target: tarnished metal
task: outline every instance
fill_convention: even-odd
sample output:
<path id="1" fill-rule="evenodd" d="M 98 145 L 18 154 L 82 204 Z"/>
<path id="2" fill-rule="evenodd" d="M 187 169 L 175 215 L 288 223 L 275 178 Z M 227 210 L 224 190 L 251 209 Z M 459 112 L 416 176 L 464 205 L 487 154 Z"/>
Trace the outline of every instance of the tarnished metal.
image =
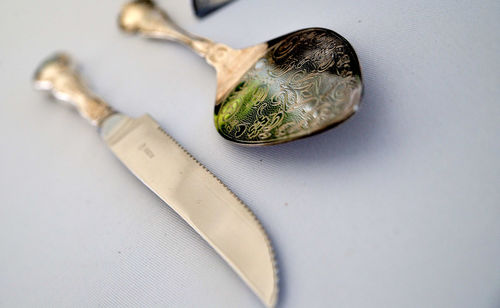
<path id="1" fill-rule="evenodd" d="M 75 74 L 75 65 L 66 54 L 59 54 L 59 55 L 48 59 L 42 64 L 36 72 L 34 78 L 34 84 L 37 89 L 42 90 L 47 90 L 52 91 L 53 95 L 59 99 L 73 104 L 81 115 L 88 120 L 93 125 L 98 126 L 109 116 L 114 113 L 111 107 L 91 92 L 85 85 L 79 75 Z"/>
<path id="2" fill-rule="evenodd" d="M 188 153 L 173 139 L 148 115 L 135 119 L 116 112 L 109 112 L 105 118 L 97 117 L 92 119 L 100 126 L 100 134 L 113 152 L 123 164 L 195 229 L 239 275 L 263 302 L 266 306 L 271 307 L 275 305 L 278 293 L 278 275 L 273 250 L 266 232 L 251 211 L 218 179 Z M 42 65 L 35 77 L 35 82 L 39 88 L 50 89 L 55 96 L 66 101 L 77 102 L 77 107 L 81 110 L 86 110 L 95 104 L 96 98 L 79 82 L 80 78 L 66 55 L 56 55 Z M 53 70 L 54 63 L 64 63 L 65 69 Z M 40 79 L 49 68 L 51 78 Z M 99 106 L 106 106 L 107 110 L 112 109 L 99 99 Z M 40 87 L 41 79 L 44 84 Z M 87 113 L 81 113 L 87 117 Z"/>
<path id="3" fill-rule="evenodd" d="M 176 25 L 166 13 L 149 0 L 136 0 L 124 6 L 119 17 L 119 24 L 122 29 L 128 32 L 141 34 L 147 37 L 177 41 L 190 47 L 217 70 L 217 87 L 214 114 L 215 125 L 219 133 L 225 138 L 236 143 L 248 145 L 267 145 L 281 143 L 312 135 L 342 123 L 356 112 L 361 101 L 363 86 L 360 67 L 356 53 L 348 41 L 338 34 L 330 30 L 321 28 L 310 28 L 296 31 L 272 40 L 243 49 L 237 49 L 189 34 Z"/>

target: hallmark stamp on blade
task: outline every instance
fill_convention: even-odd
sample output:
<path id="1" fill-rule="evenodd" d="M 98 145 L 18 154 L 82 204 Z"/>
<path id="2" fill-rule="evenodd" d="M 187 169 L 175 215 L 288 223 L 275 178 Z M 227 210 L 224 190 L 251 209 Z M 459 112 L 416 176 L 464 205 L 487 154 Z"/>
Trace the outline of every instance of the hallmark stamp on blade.
<path id="1" fill-rule="evenodd" d="M 150 158 L 154 158 L 155 155 L 154 154 L 152 150 L 148 147 L 146 143 L 142 143 L 138 148 L 138 150 L 144 153 Z"/>

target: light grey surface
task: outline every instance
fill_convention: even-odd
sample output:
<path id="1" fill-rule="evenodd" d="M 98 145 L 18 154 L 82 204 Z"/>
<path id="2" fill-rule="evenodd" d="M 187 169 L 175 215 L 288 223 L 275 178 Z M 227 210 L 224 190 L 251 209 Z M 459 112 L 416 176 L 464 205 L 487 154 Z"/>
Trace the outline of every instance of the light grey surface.
<path id="1" fill-rule="evenodd" d="M 225 142 L 214 130 L 212 119 L 215 79 L 213 69 L 182 46 L 146 41 L 119 33 L 115 17 L 123 1 L 52 1 L 1 1 L 0 6 L 0 183 L 0 307 L 69 306 L 257 307 L 256 297 L 194 231 L 123 168 L 88 124 L 74 113 L 31 89 L 30 78 L 38 62 L 55 50 L 70 50 L 83 65 L 83 72 L 93 89 L 119 110 L 136 117 L 150 112 L 176 139 L 228 185 L 254 210 L 269 232 L 277 251 L 281 278 L 280 307 L 500 307 L 500 107 L 499 103 L 500 5 L 498 1 L 290 1 L 240 0 L 201 21 L 194 18 L 189 1 L 159 1 L 184 28 L 236 47 L 243 47 L 307 26 L 329 27 L 345 36 L 357 50 L 363 69 L 366 90 L 362 108 L 350 121 L 324 134 L 287 144 L 263 148 L 243 148 Z"/>

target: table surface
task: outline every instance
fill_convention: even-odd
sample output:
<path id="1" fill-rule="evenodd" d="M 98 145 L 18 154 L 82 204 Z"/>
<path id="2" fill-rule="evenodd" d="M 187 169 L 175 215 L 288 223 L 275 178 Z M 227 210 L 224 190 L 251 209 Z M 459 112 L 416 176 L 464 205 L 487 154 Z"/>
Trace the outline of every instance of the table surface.
<path id="1" fill-rule="evenodd" d="M 500 60 L 500 1 L 362 1 L 239 0 L 201 21 L 195 18 L 189 1 L 159 0 L 176 21 L 188 30 L 235 47 L 245 47 L 303 27 L 318 26 L 333 29 L 347 38 L 354 46 L 362 64 L 366 89 L 360 112 L 339 127 L 316 136 L 286 144 L 261 148 L 245 148 L 225 142 L 214 129 L 212 116 L 216 82 L 213 69 L 185 47 L 171 43 L 148 41 L 119 32 L 115 19 L 123 1 L 79 1 L 50 0 L 33 2 L 1 1 L 0 30 L 0 307 L 79 306 L 255 307 L 259 301 L 212 249 L 178 216 L 148 190 L 115 159 L 93 129 L 73 111 L 51 101 L 48 96 L 32 90 L 31 77 L 38 62 L 56 50 L 66 50 L 81 62 L 82 72 L 93 89 L 116 108 L 132 116 L 151 113 L 172 136 L 228 185 L 258 215 L 274 243 L 280 270 L 280 307 L 500 307 Z"/>

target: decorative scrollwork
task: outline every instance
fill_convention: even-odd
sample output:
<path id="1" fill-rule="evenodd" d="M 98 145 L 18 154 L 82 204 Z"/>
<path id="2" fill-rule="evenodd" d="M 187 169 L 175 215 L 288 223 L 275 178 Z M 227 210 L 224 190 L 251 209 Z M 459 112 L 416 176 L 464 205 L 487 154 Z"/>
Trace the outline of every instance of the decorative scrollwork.
<path id="1" fill-rule="evenodd" d="M 276 143 L 291 137 L 299 137 L 338 124 L 353 114 L 359 103 L 362 87 L 360 68 L 355 52 L 346 40 L 331 30 L 315 28 L 298 31 L 270 42 L 268 51 L 243 77 L 235 88 L 224 100 L 215 116 L 216 125 L 220 133 L 228 139 L 248 143 Z"/>

